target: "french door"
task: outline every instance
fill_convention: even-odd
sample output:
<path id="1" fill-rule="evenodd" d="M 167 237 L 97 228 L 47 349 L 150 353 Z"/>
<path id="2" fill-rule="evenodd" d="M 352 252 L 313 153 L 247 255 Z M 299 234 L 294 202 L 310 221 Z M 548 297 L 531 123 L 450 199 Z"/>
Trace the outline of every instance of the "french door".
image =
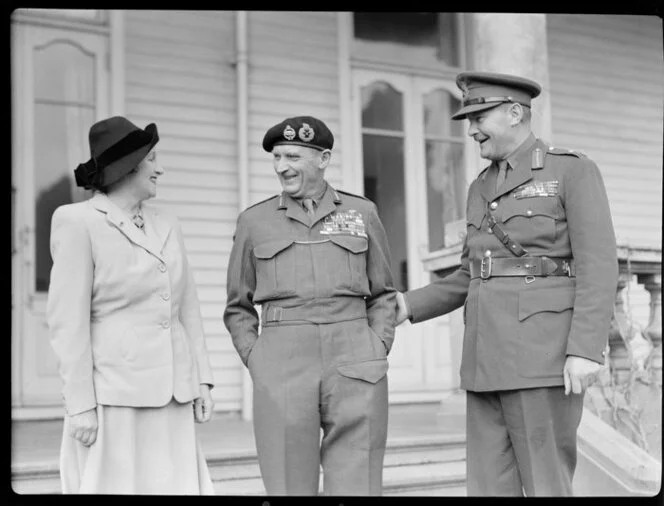
<path id="1" fill-rule="evenodd" d="M 58 206 L 89 198 L 89 193 L 75 186 L 73 176 L 75 167 L 89 158 L 88 137 L 89 126 L 108 114 L 108 37 L 102 34 L 24 23 L 13 23 L 12 28 L 12 147 L 13 155 L 12 178 L 14 201 L 12 268 L 13 277 L 12 296 L 12 378 L 17 384 L 12 390 L 14 406 L 40 406 L 61 405 L 61 384 L 57 370 L 57 361 L 50 346 L 45 315 L 51 264 L 49 244 L 51 215 Z"/>
<path id="2" fill-rule="evenodd" d="M 425 255 L 444 246 L 445 224 L 463 218 L 467 185 L 464 159 L 465 143 L 461 132 L 462 122 L 451 122 L 450 117 L 459 105 L 460 93 L 453 82 L 403 74 L 360 69 L 353 69 L 352 101 L 354 117 L 355 166 L 362 169 L 363 194 L 375 202 L 388 236 L 394 278 L 398 290 L 405 291 L 426 285 L 431 280 L 430 273 L 424 270 L 421 260 Z M 394 346 L 390 355 L 390 394 L 392 402 L 414 402 L 440 399 L 442 391 L 451 387 L 453 374 L 449 335 L 449 318 L 443 317 L 415 325 L 408 322 L 397 328 Z"/>

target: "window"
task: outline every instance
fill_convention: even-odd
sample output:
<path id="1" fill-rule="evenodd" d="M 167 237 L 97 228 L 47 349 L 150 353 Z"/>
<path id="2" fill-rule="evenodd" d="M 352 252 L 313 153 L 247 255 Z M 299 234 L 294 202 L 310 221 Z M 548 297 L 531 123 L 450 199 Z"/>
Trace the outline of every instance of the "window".
<path id="1" fill-rule="evenodd" d="M 444 89 L 436 89 L 423 95 L 422 104 L 423 108 L 426 181 L 427 192 L 428 236 L 429 251 L 433 251 L 456 244 L 461 239 L 453 226 L 446 230 L 447 226 L 464 218 L 466 191 L 464 167 L 464 153 L 463 122 L 451 120 L 451 115 L 461 107 L 461 102 Z"/>
<path id="2" fill-rule="evenodd" d="M 354 16 L 354 31 L 356 43 L 356 55 L 374 58 L 382 52 L 382 59 L 392 59 L 400 63 L 436 65 L 443 64 L 454 67 L 459 66 L 458 33 L 457 15 L 453 13 L 407 12 L 356 12 Z"/>
<path id="3" fill-rule="evenodd" d="M 52 263 L 50 255 L 50 227 L 52 214 L 58 206 L 88 198 L 91 193 L 75 186 L 72 173 L 76 166 L 89 158 L 87 134 L 89 127 L 96 119 L 95 55 L 86 51 L 80 46 L 70 41 L 55 41 L 45 46 L 34 49 L 34 140 L 33 155 L 34 159 L 35 205 L 36 291 L 47 291 Z"/>
<path id="4" fill-rule="evenodd" d="M 407 262 L 408 256 L 407 245 L 403 239 L 406 235 L 404 143 L 403 95 L 388 83 L 383 81 L 376 81 L 361 88 L 361 102 L 362 106 L 361 117 L 364 177 L 364 195 L 375 203 L 387 234 L 391 255 L 391 269 L 393 273 L 396 288 L 401 291 L 408 290 L 408 279 Z"/>

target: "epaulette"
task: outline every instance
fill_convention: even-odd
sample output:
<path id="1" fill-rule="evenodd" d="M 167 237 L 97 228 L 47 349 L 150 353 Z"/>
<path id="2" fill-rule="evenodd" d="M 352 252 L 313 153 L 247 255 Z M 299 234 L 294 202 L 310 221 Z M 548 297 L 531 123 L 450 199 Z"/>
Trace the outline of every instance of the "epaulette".
<path id="1" fill-rule="evenodd" d="M 245 211 L 264 203 L 269 201 L 280 196 L 280 194 L 277 194 L 255 203 L 246 208 Z"/>
<path id="2" fill-rule="evenodd" d="M 351 193 L 347 191 L 336 189 L 334 190 L 338 193 L 341 193 L 347 195 L 365 200 L 370 201 L 367 197 Z"/>
<path id="3" fill-rule="evenodd" d="M 547 149 L 547 153 L 557 155 L 567 155 L 574 156 L 578 158 L 587 157 L 584 153 L 569 149 L 558 148 L 551 146 Z"/>

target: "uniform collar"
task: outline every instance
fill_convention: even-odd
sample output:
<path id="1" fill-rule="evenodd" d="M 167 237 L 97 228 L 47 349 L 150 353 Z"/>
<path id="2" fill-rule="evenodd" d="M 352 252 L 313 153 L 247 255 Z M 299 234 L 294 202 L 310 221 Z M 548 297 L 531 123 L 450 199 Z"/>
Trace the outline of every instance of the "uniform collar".
<path id="1" fill-rule="evenodd" d="M 498 163 L 493 161 L 481 184 L 480 191 L 484 198 L 489 202 L 510 191 L 532 178 L 532 160 L 531 153 L 537 142 L 537 138 L 531 132 L 517 149 L 506 158 L 511 167 L 504 182 L 497 191 L 495 187 L 496 175 Z"/>
<path id="2" fill-rule="evenodd" d="M 341 197 L 337 191 L 326 181 L 325 189 L 323 191 L 318 197 L 313 199 L 320 207 L 320 203 L 325 199 L 328 193 L 335 204 L 340 204 L 342 201 Z M 294 201 L 299 204 L 302 199 L 295 199 L 286 193 L 283 190 L 279 197 L 278 204 L 278 209 L 288 209 L 288 201 L 290 200 Z"/>
<path id="3" fill-rule="evenodd" d="M 342 202 L 339 193 L 326 182 L 325 190 L 318 204 L 313 221 L 311 220 L 302 207 L 300 199 L 295 199 L 283 191 L 279 197 L 277 209 L 282 210 L 286 210 L 286 216 L 302 223 L 308 226 L 312 226 L 318 221 L 336 210 L 336 206 Z"/>
<path id="4" fill-rule="evenodd" d="M 525 164 L 529 169 L 531 168 L 530 163 L 531 162 L 530 153 L 533 146 L 537 140 L 532 131 L 527 138 L 517 147 L 515 151 L 505 158 L 513 170 L 520 170 Z"/>

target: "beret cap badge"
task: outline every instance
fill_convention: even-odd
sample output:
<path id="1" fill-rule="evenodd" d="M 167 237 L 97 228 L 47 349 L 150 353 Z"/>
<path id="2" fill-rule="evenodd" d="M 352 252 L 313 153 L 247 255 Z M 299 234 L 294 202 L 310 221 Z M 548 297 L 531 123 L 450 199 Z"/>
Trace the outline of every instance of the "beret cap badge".
<path id="1" fill-rule="evenodd" d="M 296 135 L 296 133 L 294 129 L 289 125 L 287 125 L 284 129 L 283 134 L 283 136 L 286 140 L 290 141 L 294 139 Z"/>
<path id="2" fill-rule="evenodd" d="M 314 137 L 314 131 L 308 123 L 303 123 L 303 126 L 299 129 L 298 134 L 300 138 L 301 139 L 306 142 L 310 142 Z"/>
<path id="3" fill-rule="evenodd" d="M 322 151 L 327 149 L 331 150 L 334 144 L 334 137 L 332 133 L 325 123 L 319 119 L 312 116 L 297 116 L 285 119 L 269 128 L 263 137 L 262 146 L 265 151 L 272 152 L 273 148 L 278 145 L 296 145 L 316 149 Z"/>

